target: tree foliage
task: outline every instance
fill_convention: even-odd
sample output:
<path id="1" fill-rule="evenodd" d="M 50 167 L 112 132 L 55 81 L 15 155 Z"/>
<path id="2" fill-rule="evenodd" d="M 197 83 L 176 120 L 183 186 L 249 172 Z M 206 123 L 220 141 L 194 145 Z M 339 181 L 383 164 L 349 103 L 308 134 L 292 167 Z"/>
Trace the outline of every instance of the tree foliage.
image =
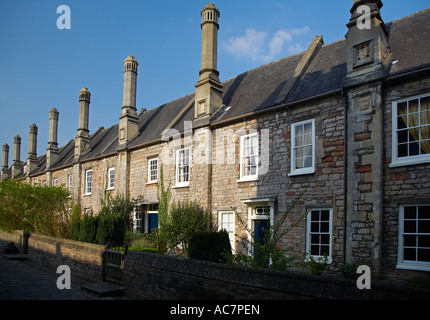
<path id="1" fill-rule="evenodd" d="M 18 230 L 26 230 L 52 236 L 61 237 L 70 237 L 71 231 L 71 217 L 69 191 L 62 187 L 33 186 L 21 180 L 9 179 L 0 182 L 0 229 L 7 231 Z"/>
<path id="2" fill-rule="evenodd" d="M 198 231 L 204 231 L 208 229 L 209 214 L 207 210 L 199 205 L 196 201 L 193 202 L 186 200 L 184 201 L 179 201 L 172 204 L 168 214 L 165 218 L 163 224 L 160 225 L 160 232 L 165 236 L 170 247 L 175 247 L 180 245 L 184 251 L 184 255 L 188 255 L 190 241 L 193 234 Z"/>
<path id="3" fill-rule="evenodd" d="M 216 231 L 218 232 L 210 231 L 200 231 L 194 232 L 191 238 L 189 248 L 189 258 L 194 259 L 216 262 L 225 262 L 226 258 L 231 251 L 231 247 L 230 243 L 229 236 L 226 230 Z"/>
<path id="4" fill-rule="evenodd" d="M 95 243 L 103 245 L 109 244 L 113 246 L 123 246 L 126 232 L 132 228 L 132 211 L 138 199 L 131 199 L 123 195 L 118 195 L 115 197 L 111 197 L 110 193 L 106 192 L 104 197 L 101 201 L 101 210 L 95 217 L 92 213 L 84 215 L 83 219 L 74 219 L 72 227 L 72 239 L 90 243 Z"/>

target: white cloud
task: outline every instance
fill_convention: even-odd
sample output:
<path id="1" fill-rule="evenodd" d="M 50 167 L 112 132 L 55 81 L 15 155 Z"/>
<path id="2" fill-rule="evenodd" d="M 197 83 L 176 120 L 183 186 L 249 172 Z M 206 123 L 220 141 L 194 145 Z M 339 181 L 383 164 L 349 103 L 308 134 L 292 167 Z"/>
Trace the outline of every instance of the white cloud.
<path id="1" fill-rule="evenodd" d="M 293 55 L 294 54 L 302 52 L 306 50 L 307 49 L 303 47 L 300 43 L 297 43 L 293 45 L 288 48 L 288 52 Z"/>
<path id="2" fill-rule="evenodd" d="M 229 40 L 222 43 L 225 50 L 236 56 L 236 57 L 249 59 L 255 62 L 268 62 L 273 60 L 281 54 L 285 44 L 291 43 L 296 39 L 294 38 L 304 35 L 311 29 L 306 25 L 305 27 L 289 30 L 279 30 L 274 33 L 271 39 L 268 40 L 267 33 L 250 28 L 245 31 L 245 35 L 236 37 L 231 37 Z M 294 43 L 289 46 L 288 52 L 291 54 L 303 51 L 300 43 Z"/>

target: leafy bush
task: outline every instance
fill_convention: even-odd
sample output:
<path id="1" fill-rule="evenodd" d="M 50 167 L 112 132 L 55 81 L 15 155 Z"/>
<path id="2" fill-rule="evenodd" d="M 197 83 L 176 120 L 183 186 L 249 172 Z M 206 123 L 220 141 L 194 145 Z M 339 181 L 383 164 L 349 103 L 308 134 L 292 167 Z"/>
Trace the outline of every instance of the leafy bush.
<path id="1" fill-rule="evenodd" d="M 80 232 L 81 220 L 76 220 L 72 222 L 72 226 L 71 237 L 72 240 L 78 241 L 79 239 Z"/>
<path id="2" fill-rule="evenodd" d="M 79 229 L 79 233 L 78 240 L 83 242 L 92 243 L 97 243 L 96 240 L 98 225 L 99 220 L 97 216 L 93 216 L 92 213 L 90 214 L 86 214 L 83 219 L 79 221 L 80 224 Z"/>
<path id="3" fill-rule="evenodd" d="M 322 257 L 314 258 L 313 256 L 309 256 L 306 260 L 305 265 L 309 268 L 309 272 L 314 275 L 321 275 L 327 266 L 328 258 L 326 254 Z"/>
<path id="4" fill-rule="evenodd" d="M 0 182 L 0 229 L 7 231 L 18 230 L 26 230 L 52 236 L 63 237 L 70 237 L 71 231 L 70 199 L 68 190 L 62 187 L 32 186 L 24 181 L 15 179 L 8 179 Z"/>
<path id="5" fill-rule="evenodd" d="M 96 239 L 97 243 L 104 245 L 108 244 L 115 246 L 120 246 L 124 244 L 125 228 L 126 223 L 123 216 L 116 214 L 109 213 L 105 213 L 98 216 L 98 226 L 97 230 Z"/>
<path id="6" fill-rule="evenodd" d="M 231 252 L 231 248 L 228 233 L 224 230 L 218 232 L 204 231 L 200 231 L 194 232 L 190 240 L 189 249 L 189 258 L 196 259 L 215 262 L 225 262 L 226 256 Z"/>
<path id="7" fill-rule="evenodd" d="M 180 245 L 184 251 L 185 255 L 188 255 L 189 245 L 192 236 L 194 232 L 207 230 L 208 226 L 207 226 L 209 219 L 209 214 L 207 210 L 199 205 L 196 201 L 192 202 L 188 201 L 178 201 L 177 203 L 173 203 L 168 215 L 164 217 L 160 220 L 160 232 L 166 240 L 167 243 L 173 248 Z"/>
<path id="8" fill-rule="evenodd" d="M 136 251 L 147 252 L 159 254 L 162 254 L 162 252 L 154 248 L 149 247 L 145 247 L 131 246 L 133 247 L 128 247 L 128 251 Z"/>
<path id="9" fill-rule="evenodd" d="M 359 275 L 357 274 L 357 270 L 359 266 L 359 264 L 353 263 L 349 263 L 339 266 L 338 271 L 345 277 L 353 279 L 357 279 Z"/>

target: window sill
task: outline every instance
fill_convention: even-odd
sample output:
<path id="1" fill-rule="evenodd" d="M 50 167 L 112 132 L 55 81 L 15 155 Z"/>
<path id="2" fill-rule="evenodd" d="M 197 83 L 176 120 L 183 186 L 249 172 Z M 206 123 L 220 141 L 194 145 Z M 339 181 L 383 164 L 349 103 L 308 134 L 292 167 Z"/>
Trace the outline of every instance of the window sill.
<path id="1" fill-rule="evenodd" d="M 114 190 L 114 187 L 112 187 L 110 188 L 105 189 L 108 190 L 111 191 L 109 190 Z"/>
<path id="2" fill-rule="evenodd" d="M 415 158 L 411 158 L 398 160 L 392 160 L 392 163 L 388 166 L 391 168 L 399 167 L 403 166 L 407 166 L 423 164 L 429 164 L 430 162 L 430 157 L 419 157 Z"/>
<path id="3" fill-rule="evenodd" d="M 259 180 L 258 176 L 254 177 L 250 177 L 242 178 L 237 181 L 239 183 L 248 182 L 257 181 Z"/>
<path id="4" fill-rule="evenodd" d="M 91 193 L 85 193 L 84 196 L 91 196 L 93 194 Z"/>
<path id="5" fill-rule="evenodd" d="M 403 262 L 398 264 L 397 263 L 396 269 L 406 270 L 421 271 L 430 271 L 430 263 L 416 263 L 410 262 L 412 263 Z"/>
<path id="6" fill-rule="evenodd" d="M 189 183 L 187 184 L 181 184 L 173 186 L 171 187 L 174 189 L 183 188 L 187 188 L 189 187 Z"/>
<path id="7" fill-rule="evenodd" d="M 307 175 L 313 174 L 315 173 L 315 169 L 311 168 L 313 169 L 301 170 L 299 170 L 289 173 L 288 176 L 292 176 Z"/>
<path id="8" fill-rule="evenodd" d="M 155 185 L 159 182 L 157 181 L 150 181 L 152 182 L 148 182 L 144 185 Z"/>

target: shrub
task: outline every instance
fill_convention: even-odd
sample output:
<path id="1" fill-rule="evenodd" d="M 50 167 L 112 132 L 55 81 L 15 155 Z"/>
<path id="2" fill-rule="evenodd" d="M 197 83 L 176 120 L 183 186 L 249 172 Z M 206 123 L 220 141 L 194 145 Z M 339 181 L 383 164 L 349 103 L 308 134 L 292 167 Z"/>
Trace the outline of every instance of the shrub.
<path id="1" fill-rule="evenodd" d="M 162 252 L 154 248 L 149 247 L 145 247 L 131 246 L 133 247 L 128 247 L 128 251 L 134 251 L 147 252 L 159 254 L 162 254 Z"/>
<path id="2" fill-rule="evenodd" d="M 80 231 L 81 221 L 82 220 L 76 220 L 72 222 L 72 226 L 71 237 L 72 240 L 79 240 Z"/>
<path id="3" fill-rule="evenodd" d="M 78 204 L 74 205 L 71 216 L 71 219 L 72 223 L 78 220 L 80 220 L 81 216 L 80 218 L 80 210 L 78 205 L 76 205 Z"/>
<path id="4" fill-rule="evenodd" d="M 116 214 L 109 213 L 105 213 L 98 216 L 98 224 L 96 238 L 97 243 L 103 245 L 109 244 L 113 246 L 122 246 L 124 242 L 125 230 L 125 222 L 124 217 Z"/>
<path id="5" fill-rule="evenodd" d="M 327 266 L 328 258 L 326 254 L 322 257 L 314 258 L 313 256 L 309 256 L 306 260 L 305 265 L 309 268 L 309 272 L 314 275 L 321 275 Z"/>
<path id="6" fill-rule="evenodd" d="M 189 248 L 189 258 L 195 259 L 216 262 L 225 262 L 226 256 L 231 252 L 231 248 L 228 233 L 224 230 L 218 232 L 204 231 L 200 231 L 194 232 L 191 238 Z"/>
<path id="7" fill-rule="evenodd" d="M 160 232 L 168 244 L 173 248 L 180 245 L 184 251 L 185 255 L 188 255 L 188 252 L 190 240 L 194 232 L 207 230 L 207 226 L 209 219 L 209 214 L 207 210 L 199 205 L 196 201 L 192 202 L 188 201 L 179 201 L 173 204 L 167 216 L 160 220 Z"/>
<path id="8" fill-rule="evenodd" d="M 339 266 L 338 271 L 345 277 L 353 279 L 357 279 L 359 275 L 357 274 L 357 270 L 359 266 L 359 264 L 353 263 L 349 263 Z"/>
<path id="9" fill-rule="evenodd" d="M 71 233 L 71 219 L 69 209 L 70 200 L 68 191 L 62 187 L 32 186 L 22 180 L 8 179 L 0 182 L 0 229 L 7 231 L 18 230 L 26 230 L 52 236 L 63 237 L 70 237 Z"/>
<path id="10" fill-rule="evenodd" d="M 96 243 L 96 238 L 98 226 L 98 217 L 94 217 L 91 212 L 91 214 L 86 214 L 82 220 L 80 221 L 79 234 L 78 240 L 83 242 L 92 243 Z"/>

